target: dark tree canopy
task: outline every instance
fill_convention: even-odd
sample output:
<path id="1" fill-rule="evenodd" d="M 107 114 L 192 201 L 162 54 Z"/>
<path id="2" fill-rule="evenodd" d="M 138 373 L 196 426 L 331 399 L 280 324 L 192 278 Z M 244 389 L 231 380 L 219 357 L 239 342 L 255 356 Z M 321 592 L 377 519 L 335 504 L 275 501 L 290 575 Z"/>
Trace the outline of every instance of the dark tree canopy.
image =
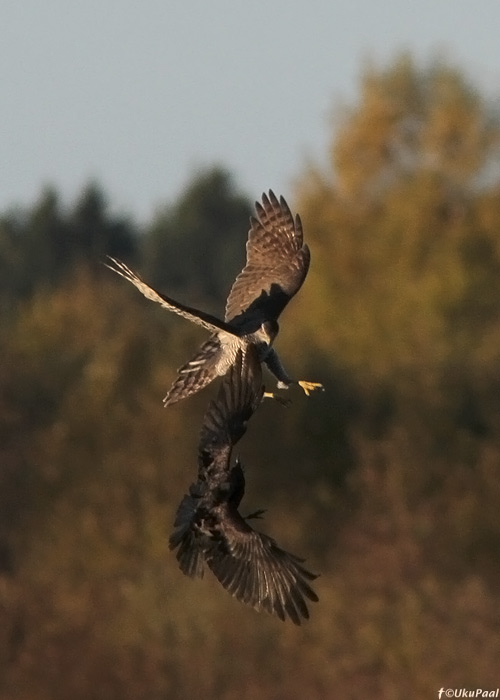
<path id="1" fill-rule="evenodd" d="M 18 209 L 0 216 L 0 270 L 6 270 L 0 287 L 8 298 L 28 296 L 40 287 L 55 285 L 79 266 L 87 267 L 97 273 L 106 255 L 119 256 L 128 260 L 134 260 L 137 248 L 137 232 L 133 224 L 124 217 L 110 214 L 103 190 L 94 182 L 84 188 L 79 198 L 72 206 L 64 207 L 55 188 L 47 187 L 43 189 L 37 202 L 31 207 Z"/>

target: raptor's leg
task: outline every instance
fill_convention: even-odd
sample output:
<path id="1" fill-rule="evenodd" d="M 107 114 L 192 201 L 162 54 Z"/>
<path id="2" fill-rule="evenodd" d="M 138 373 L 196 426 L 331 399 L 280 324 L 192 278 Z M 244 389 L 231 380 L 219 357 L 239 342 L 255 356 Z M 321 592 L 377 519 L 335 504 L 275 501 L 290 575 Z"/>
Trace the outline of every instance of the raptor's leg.
<path id="1" fill-rule="evenodd" d="M 286 399 L 272 392 L 264 392 L 263 394 L 263 398 L 268 398 L 276 400 L 279 403 L 286 407 L 288 407 L 291 405 L 292 401 L 288 399 Z"/>
<path id="2" fill-rule="evenodd" d="M 320 383 L 316 383 L 305 381 L 297 381 L 290 377 L 285 370 L 274 348 L 271 348 L 268 353 L 264 361 L 269 369 L 277 379 L 277 389 L 287 389 L 292 384 L 298 384 L 304 391 L 308 397 L 313 390 L 324 390 L 324 387 Z"/>

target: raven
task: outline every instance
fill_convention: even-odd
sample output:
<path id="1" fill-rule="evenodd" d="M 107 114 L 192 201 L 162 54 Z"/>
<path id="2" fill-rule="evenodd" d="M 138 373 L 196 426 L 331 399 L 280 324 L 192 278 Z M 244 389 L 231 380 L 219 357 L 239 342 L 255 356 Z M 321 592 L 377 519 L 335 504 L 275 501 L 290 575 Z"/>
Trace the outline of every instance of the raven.
<path id="1" fill-rule="evenodd" d="M 186 575 L 202 577 L 206 563 L 226 590 L 242 602 L 277 616 L 282 620 L 291 619 L 296 625 L 309 616 L 306 600 L 317 601 L 318 597 L 308 583 L 317 577 L 302 566 L 303 560 L 281 549 L 272 538 L 253 529 L 247 520 L 261 516 L 261 510 L 243 518 L 238 509 L 244 493 L 245 481 L 243 467 L 238 459 L 231 467 L 231 454 L 234 446 L 246 432 L 247 423 L 262 400 L 263 394 L 261 365 L 255 348 L 251 345 L 245 353 L 238 349 L 235 360 L 222 382 L 216 400 L 211 402 L 204 418 L 198 450 L 198 478 L 180 503 L 174 523 L 175 530 L 170 538 L 170 549 L 177 550 L 176 555 L 181 569 Z"/>

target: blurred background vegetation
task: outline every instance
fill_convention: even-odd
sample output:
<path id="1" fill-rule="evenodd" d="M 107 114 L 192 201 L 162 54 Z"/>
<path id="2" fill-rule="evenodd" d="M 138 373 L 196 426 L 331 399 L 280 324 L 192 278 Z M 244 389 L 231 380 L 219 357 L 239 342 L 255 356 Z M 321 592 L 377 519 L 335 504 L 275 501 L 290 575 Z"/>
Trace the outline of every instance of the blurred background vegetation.
<path id="1" fill-rule="evenodd" d="M 177 201 L 167 205 L 144 227 L 110 211 L 99 183 L 90 183 L 73 204 L 63 206 L 55 189 L 44 189 L 36 203 L 0 215 L 0 694 L 11 700 L 213 699 L 433 698 L 440 687 L 497 688 L 500 641 L 500 115 L 453 66 L 441 62 L 422 68 L 404 55 L 386 69 L 366 68 L 356 102 L 335 115 L 327 168 L 307 167 L 287 199 L 303 220 L 313 263 L 304 287 L 284 314 L 277 347 L 291 373 L 325 383 L 326 393 L 308 398 L 291 389 L 292 408 L 264 404 L 240 447 L 248 478 L 244 510 L 269 509 L 261 527 L 320 574 L 310 621 L 299 629 L 248 609 L 231 599 L 208 573 L 203 582 L 185 579 L 167 545 L 175 508 L 195 473 L 197 436 L 212 389 L 165 411 L 160 404 L 179 366 L 205 337 L 202 331 L 152 305 L 101 265 L 107 254 L 124 259 L 154 285 L 188 303 L 221 313 L 232 280 L 243 265 L 251 200 L 221 166 L 197 174 Z"/>

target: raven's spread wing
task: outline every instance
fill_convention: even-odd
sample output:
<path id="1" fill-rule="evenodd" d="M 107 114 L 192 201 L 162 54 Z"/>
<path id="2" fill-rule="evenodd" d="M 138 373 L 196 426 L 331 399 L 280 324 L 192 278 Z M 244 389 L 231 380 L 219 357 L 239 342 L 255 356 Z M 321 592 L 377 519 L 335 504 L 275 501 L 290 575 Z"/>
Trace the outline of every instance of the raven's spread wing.
<path id="1" fill-rule="evenodd" d="M 199 449 L 199 462 L 200 470 L 210 467 L 213 472 L 215 465 L 228 472 L 230 456 L 233 446 L 239 441 L 246 431 L 248 421 L 256 410 L 263 397 L 262 372 L 256 349 L 253 345 L 248 345 L 245 350 L 238 350 L 235 360 L 222 382 L 216 400 L 210 402 L 209 407 L 205 415 L 200 436 Z"/>
<path id="2" fill-rule="evenodd" d="M 308 619 L 309 615 L 306 600 L 317 601 L 318 597 L 308 584 L 317 577 L 301 566 L 302 560 L 280 548 L 273 539 L 252 529 L 231 504 L 224 504 L 224 511 L 219 513 L 216 534 L 205 555 L 208 566 L 225 589 L 243 603 L 278 616 L 282 620 L 289 618 L 299 626 L 302 618 Z"/>
<path id="3" fill-rule="evenodd" d="M 146 298 L 159 304 L 164 308 L 216 334 L 221 330 L 234 334 L 234 329 L 226 323 L 209 314 L 180 303 L 173 299 L 156 291 L 149 286 L 124 263 L 112 257 L 108 257 L 111 264 L 105 263 L 108 268 L 134 285 Z"/>
<path id="4" fill-rule="evenodd" d="M 247 253 L 246 265 L 235 281 L 227 299 L 225 315 L 225 321 L 235 321 L 237 327 L 253 326 L 254 322 L 261 323 L 266 320 L 277 319 L 288 302 L 300 288 L 307 274 L 310 260 L 309 248 L 303 242 L 303 232 L 299 215 L 294 218 L 284 198 L 277 199 L 273 192 L 269 190 L 269 196 L 263 193 L 262 204 L 256 202 L 257 218 L 251 217 L 251 226 L 246 247 Z"/>

